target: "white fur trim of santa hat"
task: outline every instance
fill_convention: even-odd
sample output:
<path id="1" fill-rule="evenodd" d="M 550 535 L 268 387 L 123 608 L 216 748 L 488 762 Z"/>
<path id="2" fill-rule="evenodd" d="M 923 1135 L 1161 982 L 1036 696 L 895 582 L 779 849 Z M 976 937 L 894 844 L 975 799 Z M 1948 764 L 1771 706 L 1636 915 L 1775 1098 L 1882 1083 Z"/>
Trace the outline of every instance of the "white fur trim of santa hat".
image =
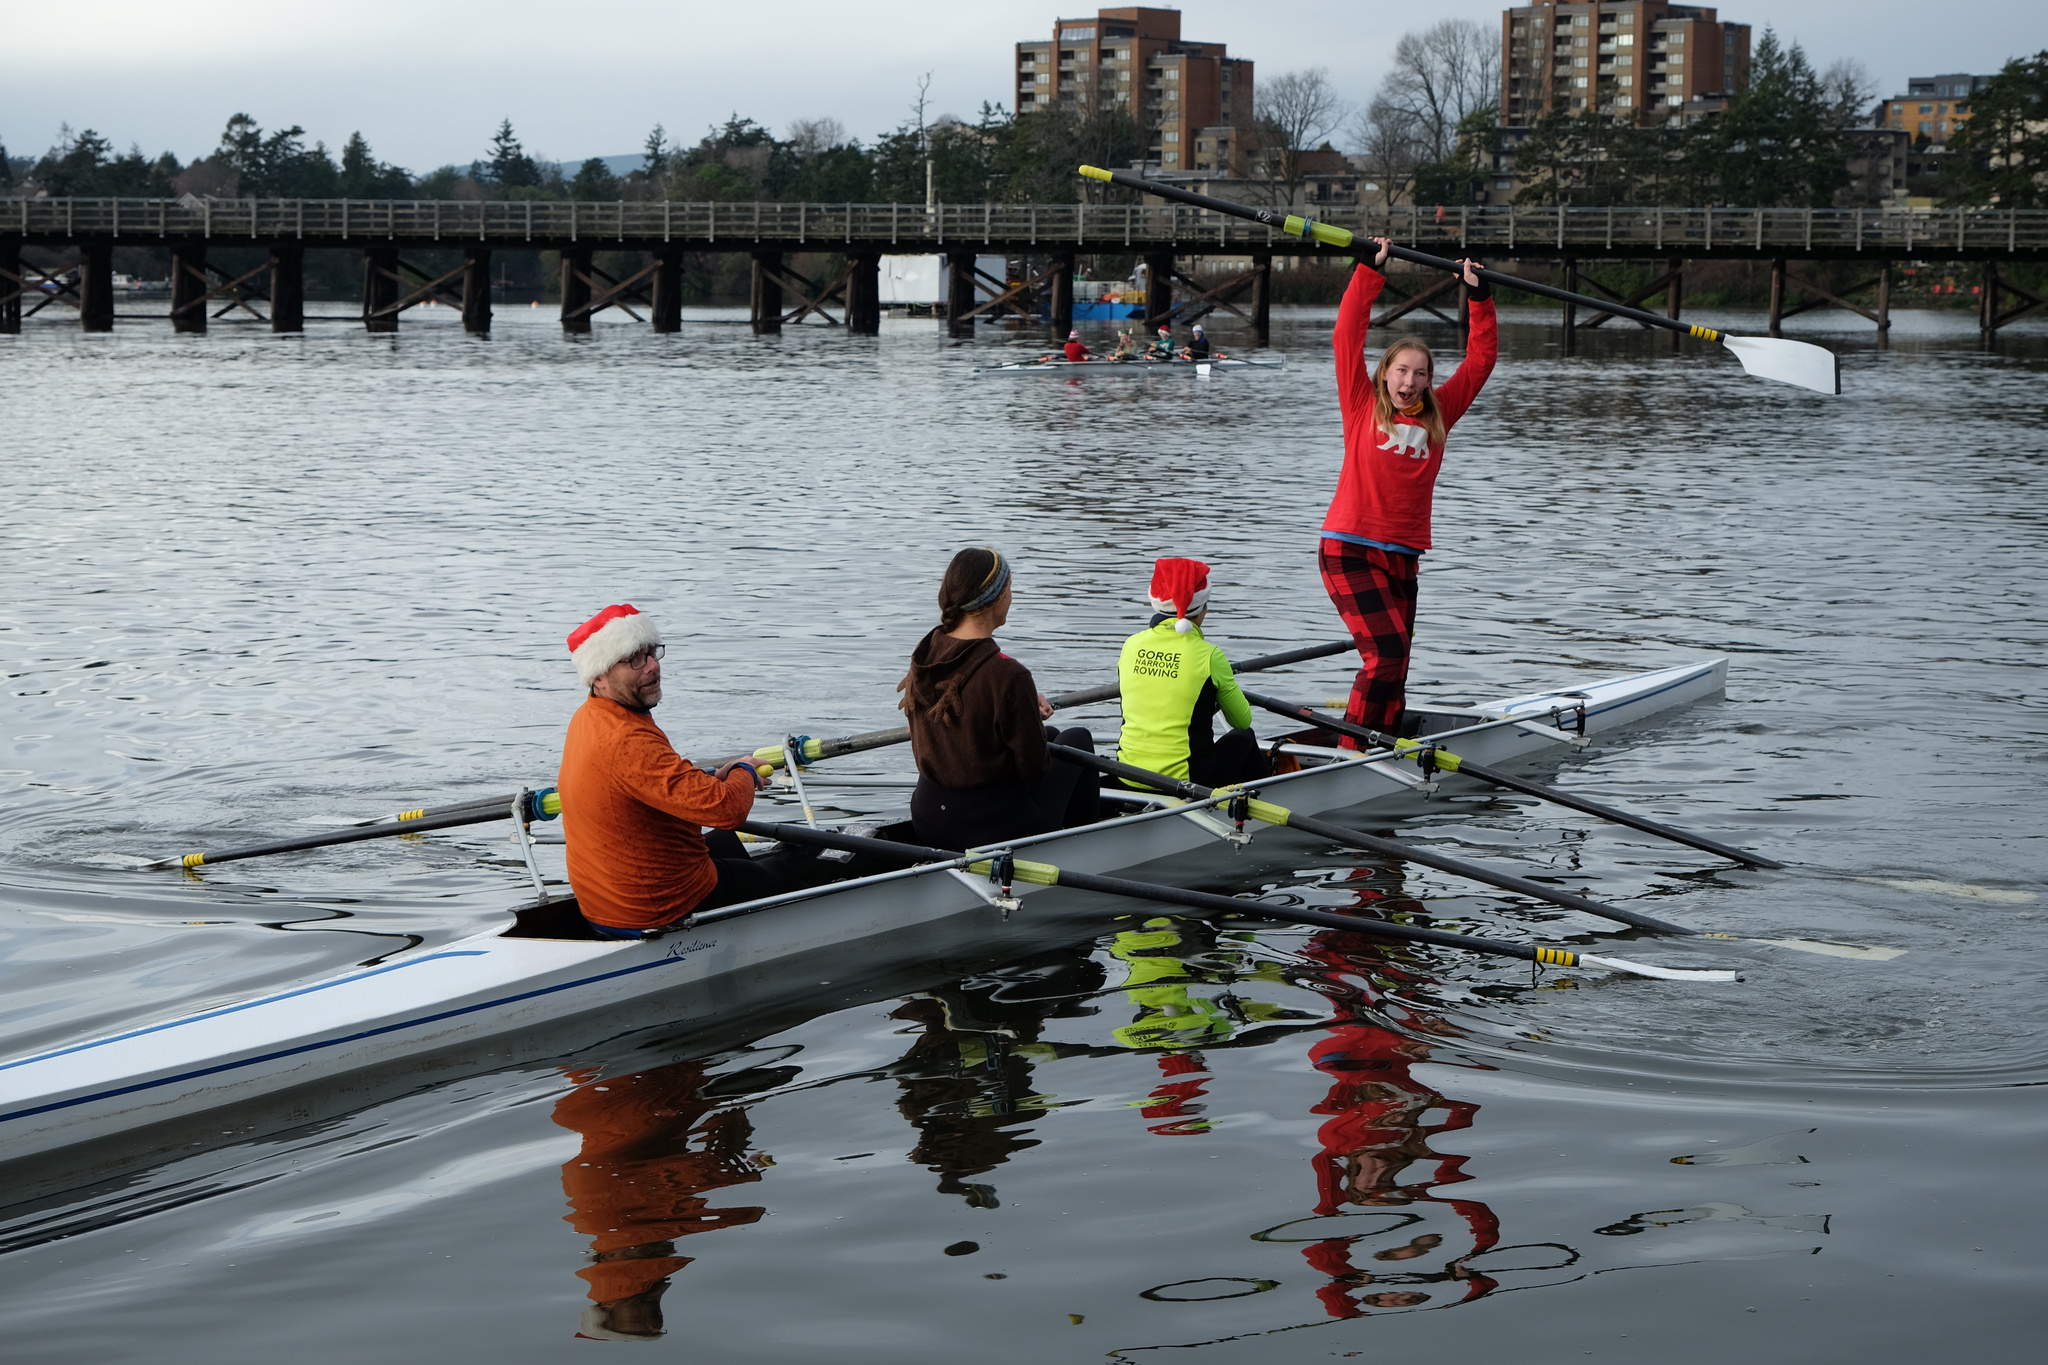
<path id="1" fill-rule="evenodd" d="M 607 607 L 571 633 L 567 642 L 583 685 L 587 688 L 614 665 L 643 649 L 662 643 L 659 630 L 648 617 L 629 604 L 617 604 Z"/>

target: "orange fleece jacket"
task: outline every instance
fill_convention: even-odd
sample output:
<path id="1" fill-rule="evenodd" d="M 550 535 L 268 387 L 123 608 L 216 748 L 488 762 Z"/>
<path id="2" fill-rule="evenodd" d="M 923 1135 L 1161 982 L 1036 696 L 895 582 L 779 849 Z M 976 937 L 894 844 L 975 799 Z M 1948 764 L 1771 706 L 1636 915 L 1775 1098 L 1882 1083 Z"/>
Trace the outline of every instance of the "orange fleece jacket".
<path id="1" fill-rule="evenodd" d="M 746 768 L 736 768 L 722 782 L 680 756 L 650 716 L 593 695 L 578 709 L 568 728 L 558 780 L 570 883 L 586 919 L 609 927 L 645 929 L 665 924 L 692 910 L 716 885 L 716 873 L 701 827 L 733 828 L 746 819 L 753 803 L 754 783 Z"/>

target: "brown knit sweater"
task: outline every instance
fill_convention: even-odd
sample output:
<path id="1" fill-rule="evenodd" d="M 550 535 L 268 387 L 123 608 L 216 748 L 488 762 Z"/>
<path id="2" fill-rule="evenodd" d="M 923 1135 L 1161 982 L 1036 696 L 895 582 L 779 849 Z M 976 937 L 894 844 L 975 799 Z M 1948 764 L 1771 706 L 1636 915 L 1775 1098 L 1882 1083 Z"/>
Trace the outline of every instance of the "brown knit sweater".
<path id="1" fill-rule="evenodd" d="M 1032 674 L 1027 668 L 1004 654 L 992 639 L 958 640 L 935 628 L 914 650 L 910 671 L 900 685 L 916 764 L 923 777 L 946 788 L 976 787 L 999 780 L 1034 785 L 1044 774 L 1049 757 Z"/>

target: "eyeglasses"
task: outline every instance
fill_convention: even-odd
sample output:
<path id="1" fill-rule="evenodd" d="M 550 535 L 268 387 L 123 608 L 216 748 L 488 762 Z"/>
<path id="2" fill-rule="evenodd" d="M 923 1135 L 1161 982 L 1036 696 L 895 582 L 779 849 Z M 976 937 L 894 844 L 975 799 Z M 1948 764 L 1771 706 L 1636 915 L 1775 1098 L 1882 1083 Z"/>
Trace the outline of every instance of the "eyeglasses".
<path id="1" fill-rule="evenodd" d="M 660 660 L 664 655 L 666 646 L 659 644 L 641 648 L 621 661 L 635 670 L 644 670 L 650 661 Z"/>

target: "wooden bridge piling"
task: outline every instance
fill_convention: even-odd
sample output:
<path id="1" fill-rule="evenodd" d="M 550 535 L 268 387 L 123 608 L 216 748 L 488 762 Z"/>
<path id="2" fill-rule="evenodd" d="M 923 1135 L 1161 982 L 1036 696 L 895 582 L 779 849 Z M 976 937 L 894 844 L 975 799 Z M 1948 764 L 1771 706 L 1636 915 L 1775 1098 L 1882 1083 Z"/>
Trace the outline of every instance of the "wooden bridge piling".
<path id="1" fill-rule="evenodd" d="M 1665 317 L 1675 321 L 1680 317 L 1683 297 L 1685 260 L 1674 256 L 1666 261 L 1668 283 L 1665 299 Z M 1669 348 L 1673 355 L 1681 353 L 1684 336 L 1675 329 L 1668 332 Z"/>
<path id="2" fill-rule="evenodd" d="M 1147 340 L 1173 308 L 1173 292 L 1172 281 L 1175 257 L 1173 253 L 1147 252 L 1144 257 L 1146 276 L 1146 291 L 1144 321 Z"/>
<path id="3" fill-rule="evenodd" d="M 491 288 L 490 274 L 492 251 L 489 247 L 469 246 L 464 248 L 464 264 L 462 276 L 461 302 L 462 320 L 465 332 L 471 335 L 489 335 L 492 323 Z"/>
<path id="4" fill-rule="evenodd" d="M 857 251 L 848 254 L 848 274 L 846 286 L 846 326 L 849 334 L 874 336 L 879 334 L 881 313 L 879 294 L 880 253 L 873 251 Z"/>
<path id="5" fill-rule="evenodd" d="M 21 244 L 17 238 L 0 239 L 0 335 L 16 335 L 20 333 L 22 316 L 21 299 L 25 288 L 21 263 Z"/>
<path id="6" fill-rule="evenodd" d="M 655 252 L 655 265 L 651 281 L 650 317 L 652 330 L 659 334 L 680 332 L 681 317 L 682 253 L 672 248 Z"/>
<path id="7" fill-rule="evenodd" d="M 1566 300 L 1563 304 L 1563 336 L 1562 353 L 1568 356 L 1576 354 L 1577 344 L 1577 305 Z M 1566 256 L 1563 260 L 1563 288 L 1568 291 L 1577 292 L 1580 288 L 1578 259 Z"/>
<path id="8" fill-rule="evenodd" d="M 1270 344 L 1271 279 L 1273 256 L 1269 253 L 1252 255 L 1253 290 L 1252 317 L 1258 345 L 1264 347 Z"/>
<path id="9" fill-rule="evenodd" d="M 1879 272 L 1876 284 L 1876 303 L 1878 336 L 1877 341 L 1878 349 L 1883 350 L 1889 348 L 1891 277 L 1893 263 L 1887 260 L 1879 263 Z"/>
<path id="10" fill-rule="evenodd" d="M 752 330 L 756 335 L 779 334 L 782 326 L 782 288 L 778 277 L 782 260 L 781 251 L 752 251 L 750 305 Z"/>
<path id="11" fill-rule="evenodd" d="M 80 309 L 82 328 L 87 332 L 111 332 L 114 327 L 114 299 L 112 289 L 112 241 L 87 242 L 83 247 L 80 268 Z"/>
<path id="12" fill-rule="evenodd" d="M 591 331 L 592 267 L 592 251 L 589 247 L 570 245 L 561 250 L 560 301 L 560 318 L 563 331 L 570 334 L 586 334 Z"/>
<path id="13" fill-rule="evenodd" d="M 396 246 L 377 246 L 364 249 L 363 320 L 367 331 L 373 333 L 395 333 L 399 327 L 399 314 L 396 310 L 402 280 L 399 273 L 399 252 Z"/>
<path id="14" fill-rule="evenodd" d="M 1785 258 L 1772 258 L 1769 285 L 1768 335 L 1775 338 L 1782 337 L 1782 323 L 1784 315 L 1785 291 L 1787 263 Z"/>
<path id="15" fill-rule="evenodd" d="M 1049 330 L 1054 343 L 1064 343 L 1073 329 L 1074 319 L 1074 294 L 1073 289 L 1076 261 L 1072 253 L 1054 254 L 1051 263 L 1054 273 L 1050 282 L 1049 315 Z"/>
<path id="16" fill-rule="evenodd" d="M 212 286 L 206 270 L 206 244 L 204 240 L 186 240 L 175 243 L 171 250 L 170 275 L 171 292 L 169 310 L 174 332 L 180 334 L 203 334 L 207 331 L 209 314 L 206 304 Z"/>
<path id="17" fill-rule="evenodd" d="M 272 245 L 269 255 L 270 324 L 273 334 L 296 334 L 304 332 L 304 250 L 295 244 L 282 242 Z"/>
<path id="18" fill-rule="evenodd" d="M 972 250 L 948 250 L 948 285 L 945 324 L 948 336 L 958 338 L 972 338 L 974 331 L 974 316 L 977 292 L 975 282 L 976 253 Z"/>

